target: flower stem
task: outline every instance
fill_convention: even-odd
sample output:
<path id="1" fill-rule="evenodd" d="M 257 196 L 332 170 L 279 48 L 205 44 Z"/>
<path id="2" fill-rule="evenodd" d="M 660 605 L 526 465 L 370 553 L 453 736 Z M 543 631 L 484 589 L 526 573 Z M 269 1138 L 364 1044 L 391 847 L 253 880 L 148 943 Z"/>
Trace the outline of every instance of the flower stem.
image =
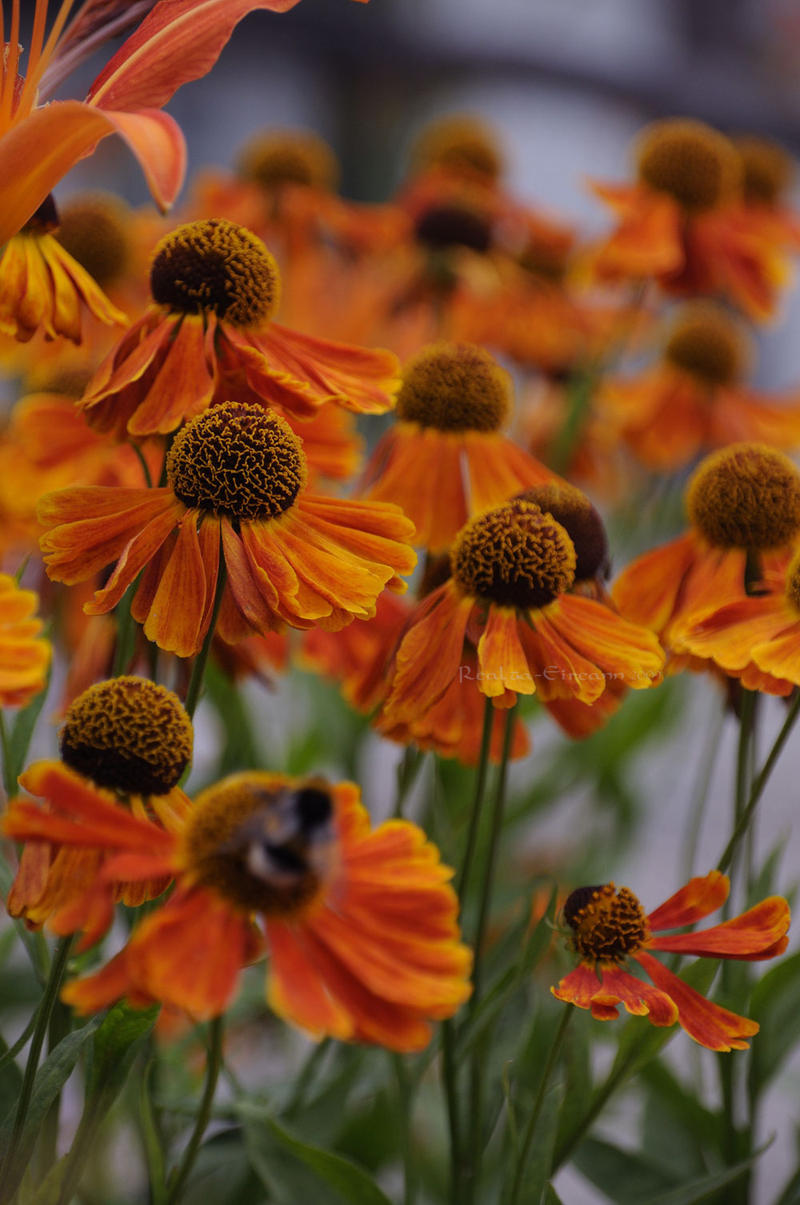
<path id="1" fill-rule="evenodd" d="M 224 560 L 220 559 L 213 610 L 206 635 L 202 646 L 193 663 L 191 675 L 184 702 L 184 706 L 189 716 L 193 717 L 199 698 L 202 687 L 207 662 L 220 610 L 227 577 L 226 568 Z"/>
<path id="2" fill-rule="evenodd" d="M 516 1205 L 520 1198 L 529 1150 L 534 1138 L 549 1082 L 556 1065 L 566 1031 L 574 1010 L 573 1006 L 567 1006 L 563 1011 L 561 1020 L 551 1045 L 543 1071 L 539 1088 L 523 1138 L 517 1161 L 508 1205 Z"/>
<path id="3" fill-rule="evenodd" d="M 706 745 L 702 752 L 696 781 L 689 809 L 689 818 L 684 839 L 683 854 L 683 877 L 687 879 L 693 875 L 699 840 L 709 795 L 709 789 L 725 719 L 725 710 L 719 707 L 715 721 L 709 731 Z"/>
<path id="4" fill-rule="evenodd" d="M 739 844 L 746 833 L 755 810 L 774 767 L 790 733 L 800 710 L 800 691 L 798 691 L 792 703 L 782 727 L 771 749 L 761 770 L 754 781 L 747 801 L 744 805 L 731 837 L 717 864 L 716 870 L 727 872 L 735 857 Z"/>
<path id="5" fill-rule="evenodd" d="M 209 1121 L 217 1082 L 222 1062 L 222 1055 L 224 1020 L 223 1016 L 218 1016 L 210 1022 L 209 1031 L 210 1041 L 207 1059 L 205 1084 L 203 1094 L 192 1134 L 180 1164 L 170 1176 L 166 1205 L 176 1205 L 180 1199 L 187 1180 L 192 1168 Z"/>
<path id="6" fill-rule="evenodd" d="M 402 818 L 405 801 L 415 782 L 424 757 L 423 751 L 412 745 L 408 745 L 404 751 L 397 768 L 397 786 L 393 817 Z"/>
<path id="7" fill-rule="evenodd" d="M 414 1205 L 416 1198 L 416 1178 L 414 1162 L 414 1146 L 411 1128 L 411 1123 L 413 1104 L 413 1089 L 402 1054 L 391 1054 L 397 1086 L 399 1127 L 404 1171 L 404 1184 L 403 1205 Z"/>
<path id="8" fill-rule="evenodd" d="M 466 845 L 462 862 L 455 880 L 456 889 L 462 904 L 465 897 L 475 852 L 488 772 L 490 748 L 494 714 L 494 709 L 491 699 L 487 696 L 485 703 L 481 743 Z"/>
<path id="9" fill-rule="evenodd" d="M 31 1041 L 9 1146 L 0 1171 L 0 1186 L 4 1182 L 6 1173 L 13 1167 L 18 1145 L 23 1132 L 32 1097 L 40 1056 L 67 966 L 72 944 L 72 937 L 61 938 L 57 944 L 42 998 L 40 1002 Z"/>
<path id="10" fill-rule="evenodd" d="M 490 910 L 500 836 L 504 815 L 510 750 L 516 713 L 516 704 L 505 713 L 502 750 L 494 797 L 491 826 L 474 939 L 473 990 L 469 1005 L 469 1015 L 473 1016 L 480 1000 L 483 984 L 483 947 Z M 465 1203 L 473 1201 L 479 1178 L 483 1152 L 482 1145 L 483 1093 L 489 1040 L 487 1035 L 476 1045 L 471 1062 L 469 1123 L 470 1127 L 470 1141 L 466 1154 L 468 1158 Z"/>

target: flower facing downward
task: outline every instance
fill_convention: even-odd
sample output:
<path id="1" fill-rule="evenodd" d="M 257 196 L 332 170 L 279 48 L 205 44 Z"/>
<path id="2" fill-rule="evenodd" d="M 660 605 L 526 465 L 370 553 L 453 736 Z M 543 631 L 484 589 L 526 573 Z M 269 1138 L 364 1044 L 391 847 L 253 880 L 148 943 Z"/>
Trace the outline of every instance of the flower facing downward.
<path id="1" fill-rule="evenodd" d="M 378 445 L 367 472 L 368 497 L 398 503 L 416 526 L 416 543 L 437 554 L 446 551 L 467 519 L 527 487 L 554 480 L 554 475 L 500 433 L 510 417 L 512 405 L 511 384 L 507 374 L 483 348 L 469 343 L 438 343 L 425 348 L 405 366 L 396 408 L 397 421 Z"/>
<path id="2" fill-rule="evenodd" d="M 614 585 L 613 597 L 623 615 L 660 633 L 664 645 L 676 653 L 683 652 L 683 632 L 719 607 L 744 599 L 766 565 L 788 560 L 791 547 L 800 532 L 800 474 L 788 456 L 756 442 L 729 445 L 705 458 L 692 475 L 686 494 L 686 506 L 692 527 L 685 535 L 640 557 L 630 564 Z"/>
<path id="3" fill-rule="evenodd" d="M 125 323 L 125 315 L 112 304 L 92 277 L 54 235 L 58 225 L 58 216 L 53 198 L 48 198 L 26 225 L 8 241 L 0 258 L 0 332 L 27 342 L 40 330 L 48 341 L 63 336 L 78 344 L 82 337 L 82 310 L 86 309 L 104 324 Z"/>
<path id="4" fill-rule="evenodd" d="M 687 213 L 698 213 L 715 208 L 737 196 L 741 182 L 741 163 L 731 142 L 715 130 L 699 122 L 687 120 L 670 120 L 655 123 L 646 130 L 640 140 L 637 155 L 637 168 L 640 181 L 656 192 L 669 196 Z"/>
<path id="5" fill-rule="evenodd" d="M 748 1048 L 747 1039 L 758 1032 L 759 1025 L 706 999 L 647 952 L 653 950 L 704 957 L 761 960 L 778 956 L 786 947 L 790 916 L 788 904 L 783 898 L 772 895 L 743 914 L 704 931 L 658 936 L 662 931 L 690 926 L 721 906 L 729 894 L 729 879 L 718 871 L 711 871 L 707 876 L 694 878 L 648 916 L 636 896 L 627 887 L 616 889 L 614 883 L 579 888 L 566 899 L 562 914 L 571 931 L 567 943 L 580 959 L 580 965 L 551 990 L 557 998 L 591 1011 L 596 1020 L 615 1019 L 620 1002 L 632 1015 L 649 1016 L 652 1025 L 669 1026 L 676 1021 L 697 1042 L 717 1052 Z M 624 968 L 630 958 L 639 963 L 655 986 L 636 977 Z"/>
<path id="6" fill-rule="evenodd" d="M 571 593 L 577 564 L 575 545 L 564 526 L 534 503 L 518 499 L 477 516 L 461 530 L 450 553 L 452 576 L 418 605 L 396 655 L 395 674 L 385 713 L 389 723 L 410 720 L 436 703 L 458 675 L 465 637 L 477 646 L 479 688 L 499 706 L 512 706 L 518 694 L 539 694 L 542 699 L 578 699 L 586 704 L 596 702 L 611 681 L 643 689 L 659 682 L 663 656 L 656 640 L 594 599 Z"/>
<path id="7" fill-rule="evenodd" d="M 226 219 L 208 219 L 185 224 L 163 238 L 155 250 L 150 277 L 153 305 L 126 333 L 89 382 L 82 404 L 88 421 L 98 429 L 123 437 L 172 432 L 185 420 L 202 413 L 214 400 L 239 400 L 277 406 L 301 418 L 312 418 L 322 405 L 333 400 L 353 411 L 378 413 L 391 406 L 396 360 L 390 353 L 356 348 L 299 334 L 272 321 L 280 301 L 281 283 L 277 263 L 262 242 L 250 231 Z"/>
<path id="8" fill-rule="evenodd" d="M 414 529 L 398 508 L 386 503 L 338 500 L 306 491 L 306 464 L 301 444 L 286 421 L 256 405 L 224 403 L 188 422 L 175 438 L 167 460 L 167 486 L 154 489 L 91 487 L 62 490 L 44 497 L 38 510 L 46 532 L 41 541 L 51 577 L 73 584 L 87 579 L 104 566 L 115 562 L 115 570 L 85 609 L 90 615 L 107 613 L 144 569 L 132 606 L 132 614 L 158 646 L 185 658 L 198 652 L 211 621 L 223 561 L 226 574 L 218 619 L 218 633 L 229 642 L 289 626 L 306 629 L 317 624 L 334 631 L 356 618 L 371 618 L 383 587 L 405 588 L 397 575 L 412 572 L 416 558 L 408 544 Z"/>
<path id="9" fill-rule="evenodd" d="M 170 879 L 161 872 L 132 882 L 125 875 L 107 876 L 100 874 L 107 856 L 103 850 L 76 846 L 62 830 L 57 816 L 61 805 L 70 811 L 67 801 L 87 793 L 102 802 L 121 825 L 132 815 L 148 819 L 158 831 L 175 827 L 191 804 L 177 784 L 192 756 L 193 732 L 190 719 L 175 693 L 144 678 L 123 676 L 95 684 L 73 700 L 60 733 L 61 762 L 43 761 L 29 768 L 20 778 L 21 785 L 33 794 L 45 796 L 45 807 L 24 803 L 36 820 L 6 904 L 11 915 L 24 917 L 30 928 L 45 924 L 59 935 L 83 930 L 82 949 L 98 940 L 110 926 L 116 899 L 135 906 L 162 893 Z"/>
<path id="10" fill-rule="evenodd" d="M 315 1035 L 378 1043 L 399 1051 L 421 1050 L 431 1038 L 430 1021 L 450 1017 L 469 994 L 470 953 L 458 940 L 457 898 L 449 882 L 451 873 L 420 829 L 406 821 L 390 821 L 373 830 L 355 786 L 255 772 L 235 775 L 202 792 L 178 830 L 167 833 L 147 820 L 127 816 L 115 829 L 113 805 L 85 786 L 80 796 L 65 797 L 45 770 L 39 783 L 59 807 L 58 825 L 74 844 L 108 851 L 107 876 L 122 868 L 132 878 L 170 873 L 177 877 L 173 895 L 137 927 L 125 948 L 101 971 L 67 987 L 63 997 L 83 1012 L 95 1011 L 124 996 L 136 1007 L 162 1001 L 203 1019 L 222 1013 L 233 999 L 240 970 L 266 945 L 269 954 L 268 997 L 273 1009 Z M 18 836 L 46 831 L 47 823 L 30 804 L 14 803 L 6 821 L 6 831 Z"/>

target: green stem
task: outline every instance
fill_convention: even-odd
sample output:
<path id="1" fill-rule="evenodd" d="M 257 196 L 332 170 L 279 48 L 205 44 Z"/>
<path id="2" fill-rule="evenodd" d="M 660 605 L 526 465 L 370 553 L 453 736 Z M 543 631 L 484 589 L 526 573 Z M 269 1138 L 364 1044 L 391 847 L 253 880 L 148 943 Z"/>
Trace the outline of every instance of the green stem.
<path id="1" fill-rule="evenodd" d="M 209 626 L 201 649 L 195 658 L 184 704 L 185 709 L 190 717 L 193 717 L 200 695 L 209 654 L 223 597 L 227 576 L 224 559 L 220 558 L 214 604 Z"/>
<path id="2" fill-rule="evenodd" d="M 119 603 L 116 613 L 117 630 L 116 641 L 111 677 L 119 677 L 125 673 L 134 654 L 136 633 L 136 623 L 131 614 L 131 608 L 134 596 L 138 588 L 140 576 L 128 587 Z"/>
<path id="3" fill-rule="evenodd" d="M 13 1167 L 18 1145 L 23 1132 L 33 1092 L 38 1065 L 54 1006 L 56 1002 L 67 966 L 73 939 L 69 937 L 60 940 L 57 944 L 42 998 L 40 1002 L 27 1060 L 9 1147 L 0 1169 L 0 1186 L 4 1181 L 6 1172 Z"/>
<path id="4" fill-rule="evenodd" d="M 149 467 L 140 447 L 135 443 L 132 442 L 130 445 L 134 453 L 139 461 L 142 468 L 145 481 L 148 488 L 153 489 L 153 483 Z"/>
<path id="5" fill-rule="evenodd" d="M 516 714 L 516 704 L 505 713 L 502 750 L 493 805 L 491 826 L 474 939 L 473 989 L 469 1004 L 469 1015 L 473 1016 L 480 999 L 483 985 L 483 949 L 486 929 L 490 912 L 499 844 L 504 815 L 510 751 Z M 480 1174 L 483 1152 L 482 1148 L 483 1092 L 489 1035 L 476 1045 L 471 1062 L 470 1089 L 470 1143 L 467 1151 L 468 1163 L 465 1203 L 473 1201 Z"/>
<path id="6" fill-rule="evenodd" d="M 450 1166 L 451 1170 L 450 1191 L 451 1205 L 461 1205 L 462 1197 L 461 1123 L 460 1119 L 455 1048 L 455 1027 L 450 1019 L 442 1024 L 442 1070 L 445 1092 L 450 1141 Z"/>
<path id="7" fill-rule="evenodd" d="M 735 857 L 740 842 L 745 834 L 774 767 L 791 731 L 800 709 L 800 691 L 798 691 L 792 703 L 782 727 L 773 745 L 761 770 L 754 781 L 747 801 L 742 810 L 730 839 L 717 864 L 717 870 L 727 872 Z"/>
<path id="8" fill-rule="evenodd" d="M 572 1128 L 555 1150 L 551 1171 L 551 1176 L 562 1166 L 572 1153 L 618 1087 L 624 1082 L 637 1058 L 647 1035 L 643 1034 L 642 1038 L 638 1044 L 633 1044 L 622 1062 L 610 1072 L 605 1081 L 594 1095 L 587 1111 Z"/>
<path id="9" fill-rule="evenodd" d="M 402 818 L 404 803 L 415 782 L 424 757 L 424 752 L 411 744 L 405 749 L 397 769 L 397 786 L 393 817 Z"/>
<path id="10" fill-rule="evenodd" d="M 529 1150 L 535 1136 L 536 1129 L 543 1106 L 550 1079 L 555 1068 L 567 1028 L 575 1008 L 569 1005 L 564 1008 L 561 1020 L 550 1048 L 543 1072 L 539 1088 L 524 1135 L 518 1157 L 508 1205 L 516 1205 L 520 1197 Z"/>
<path id="11" fill-rule="evenodd" d="M 3 768 L 3 782 L 7 796 L 10 800 L 16 793 L 17 785 L 13 778 L 13 771 L 9 735 L 4 712 L 0 709 L 0 746 L 2 750 Z"/>
<path id="12" fill-rule="evenodd" d="M 223 1031 L 224 1027 L 223 1016 L 212 1019 L 209 1028 L 210 1043 L 207 1059 L 205 1086 L 193 1131 L 180 1164 L 174 1171 L 169 1180 L 166 1205 L 177 1205 L 191 1171 L 210 1118 L 214 1094 L 222 1062 Z"/>
<path id="13" fill-rule="evenodd" d="M 719 708 L 715 722 L 708 735 L 707 742 L 702 754 L 696 783 L 689 809 L 689 819 L 684 840 L 683 856 L 684 878 L 689 879 L 694 872 L 698 844 L 707 805 L 710 785 L 725 719 L 725 712 L 723 708 Z"/>
<path id="14" fill-rule="evenodd" d="M 392 1058 L 397 1086 L 398 1106 L 398 1114 L 400 1129 L 400 1140 L 404 1170 L 404 1186 L 403 1205 L 414 1205 L 416 1198 L 416 1178 L 414 1162 L 414 1148 L 411 1125 L 413 1098 L 412 1087 L 402 1055 L 392 1054 Z"/>
<path id="15" fill-rule="evenodd" d="M 332 1039 L 326 1038 L 317 1043 L 307 1057 L 299 1072 L 293 1092 L 283 1111 L 288 1114 L 297 1111 L 305 1099 L 306 1094 L 320 1066 L 332 1044 Z"/>
<path id="16" fill-rule="evenodd" d="M 480 750 L 476 773 L 475 784 L 465 851 L 455 882 L 456 890 L 462 903 L 465 898 L 476 848 L 489 765 L 491 740 L 494 715 L 494 708 L 491 700 L 488 696 L 485 701 L 483 724 Z"/>

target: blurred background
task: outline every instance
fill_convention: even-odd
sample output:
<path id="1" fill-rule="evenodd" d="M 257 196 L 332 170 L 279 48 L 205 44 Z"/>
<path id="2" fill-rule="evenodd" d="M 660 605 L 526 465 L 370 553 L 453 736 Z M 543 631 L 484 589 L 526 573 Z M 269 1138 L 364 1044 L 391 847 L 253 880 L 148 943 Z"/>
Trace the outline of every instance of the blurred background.
<path id="1" fill-rule="evenodd" d="M 343 192 L 354 199 L 376 201 L 390 197 L 402 182 L 410 146 L 420 129 L 433 117 L 460 110 L 480 115 L 495 127 L 506 150 L 510 191 L 588 234 L 607 226 L 607 217 L 585 187 L 585 179 L 622 180 L 630 175 L 630 140 L 645 123 L 659 117 L 692 116 L 732 133 L 764 134 L 800 154 L 800 4 L 795 0 L 514 0 L 373 0 L 366 6 L 341 0 L 304 0 L 288 14 L 255 13 L 243 21 L 211 76 L 182 90 L 168 107 L 187 135 L 191 171 L 210 164 L 229 166 L 245 137 L 267 126 L 307 127 L 327 139 L 341 159 Z M 684 845 L 709 740 L 717 755 L 694 870 L 703 872 L 717 859 L 729 829 L 736 728 L 730 716 L 714 740 L 720 697 L 709 681 L 681 679 L 656 692 L 660 703 L 631 698 L 624 710 L 639 742 L 616 793 L 602 779 L 605 752 L 614 740 L 625 742 L 626 728 L 600 733 L 588 746 L 570 747 L 551 725 L 536 724 L 534 756 L 514 768 L 515 787 L 522 796 L 543 765 L 556 767 L 550 779 L 558 806 L 537 810 L 523 843 L 533 862 L 555 861 L 564 839 L 592 841 L 599 828 L 617 839 L 603 877 L 629 884 L 652 908 L 685 879 Z M 776 844 L 783 845 L 781 888 L 790 890 L 800 859 L 800 836 L 790 833 L 796 811 L 800 753 L 796 742 L 786 750 L 763 803 L 758 841 L 762 860 Z M 798 1076 L 797 1065 L 785 1067 L 761 1126 L 765 1140 L 777 1129 L 779 1138 L 759 1162 L 759 1198 L 771 1200 L 793 1164 Z M 771 389 L 800 388 L 800 298 L 790 289 L 778 320 L 762 332 L 757 383 Z M 78 189 L 112 187 L 135 203 L 147 199 L 138 168 L 121 143 L 111 139 L 64 182 L 59 197 Z M 391 802 L 398 749 L 369 735 L 358 771 L 366 796 L 379 812 Z M 303 697 L 280 689 L 274 697 L 255 692 L 252 701 L 270 741 L 282 741 L 303 710 Z M 572 1170 L 555 1181 L 566 1205 L 591 1205 L 610 1200 Z M 631 1101 L 613 1108 L 598 1128 L 618 1145 L 633 1139 Z M 769 698 L 764 709 L 762 757 L 782 720 L 781 703 Z M 91 80 L 100 64 L 93 62 L 69 88 L 76 96 Z M 672 1048 L 679 1061 L 696 1057 L 688 1041 Z M 627 558 L 618 547 L 616 569 Z"/>

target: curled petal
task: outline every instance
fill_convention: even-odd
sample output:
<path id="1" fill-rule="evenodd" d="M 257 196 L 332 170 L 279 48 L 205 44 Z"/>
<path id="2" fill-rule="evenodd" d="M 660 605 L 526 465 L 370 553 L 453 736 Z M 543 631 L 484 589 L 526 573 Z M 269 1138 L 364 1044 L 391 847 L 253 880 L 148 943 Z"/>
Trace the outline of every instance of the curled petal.
<path id="1" fill-rule="evenodd" d="M 688 883 L 661 905 L 648 915 L 648 924 L 652 931 L 666 930 L 692 924 L 720 908 L 727 898 L 730 886 L 728 877 L 717 870 L 712 870 L 709 874 L 692 878 Z"/>
<path id="2" fill-rule="evenodd" d="M 678 1019 L 682 1028 L 699 1044 L 713 1050 L 726 1052 L 735 1049 L 748 1049 L 747 1039 L 758 1032 L 759 1026 L 756 1022 L 736 1014 L 708 1000 L 657 960 L 643 950 L 634 956 L 655 984 L 673 1000 L 678 1010 Z"/>
<path id="3" fill-rule="evenodd" d="M 720 957 L 747 960 L 758 960 L 764 957 L 771 957 L 786 945 L 785 938 L 790 922 L 790 911 L 786 900 L 778 896 L 771 896 L 739 916 L 702 932 L 656 937 L 650 942 L 651 948 L 706 957 Z"/>

